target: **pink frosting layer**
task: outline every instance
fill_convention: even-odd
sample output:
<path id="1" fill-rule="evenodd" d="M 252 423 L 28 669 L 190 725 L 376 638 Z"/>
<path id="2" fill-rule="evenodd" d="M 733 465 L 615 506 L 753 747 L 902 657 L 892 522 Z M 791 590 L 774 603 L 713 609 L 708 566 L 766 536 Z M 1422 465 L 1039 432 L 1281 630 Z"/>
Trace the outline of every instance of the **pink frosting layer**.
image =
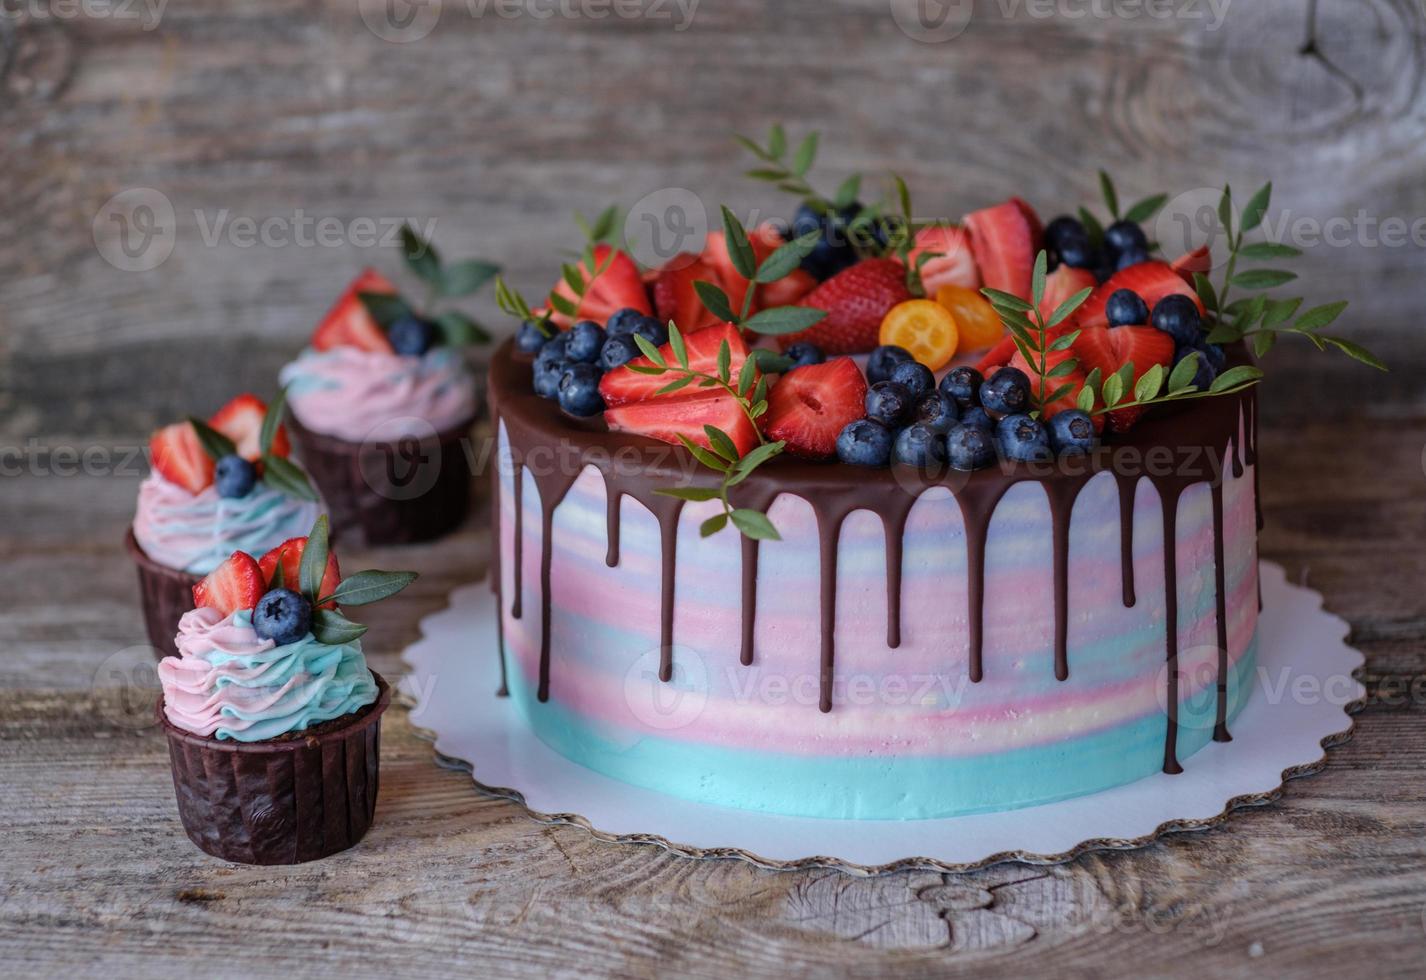
<path id="1" fill-rule="evenodd" d="M 287 687 L 250 686 L 266 669 L 266 663 L 256 667 L 243 659 L 275 649 L 273 641 L 259 638 L 251 626 L 238 624 L 214 608 L 201 607 L 189 611 L 182 617 L 175 641 L 180 656 L 164 658 L 158 669 L 164 693 L 166 717 L 176 726 L 201 735 L 211 735 L 219 726 L 244 727 L 242 720 L 224 716 L 223 707 L 231 704 L 247 714 L 264 712 L 287 693 Z M 215 665 L 204 656 L 215 649 L 239 658 Z"/>
<path id="2" fill-rule="evenodd" d="M 321 352 L 309 349 L 282 370 L 281 380 L 289 389 L 289 404 L 296 418 L 309 430 L 353 442 L 368 440 L 391 441 L 410 435 L 421 436 L 451 428 L 473 418 L 477 404 L 474 379 L 458 350 L 438 347 L 419 357 L 372 352 L 343 347 Z"/>

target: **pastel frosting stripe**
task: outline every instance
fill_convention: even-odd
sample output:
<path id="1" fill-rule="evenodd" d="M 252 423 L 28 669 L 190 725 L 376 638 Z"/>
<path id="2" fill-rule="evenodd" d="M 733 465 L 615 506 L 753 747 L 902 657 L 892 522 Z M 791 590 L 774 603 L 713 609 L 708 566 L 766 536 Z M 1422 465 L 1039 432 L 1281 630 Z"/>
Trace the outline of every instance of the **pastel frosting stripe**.
<path id="1" fill-rule="evenodd" d="M 251 624 L 251 611 L 241 610 L 225 617 L 215 609 L 197 608 L 183 615 L 176 640 L 180 656 L 164 658 L 158 668 L 167 719 L 176 726 L 199 735 L 246 742 L 270 739 L 344 716 L 376 701 L 377 685 L 367 666 L 358 640 L 338 645 L 321 644 L 309 633 L 297 642 L 280 646 L 258 637 Z"/>
<path id="2" fill-rule="evenodd" d="M 259 482 L 245 498 L 223 498 L 212 485 L 195 495 L 152 472 L 140 486 L 133 527 L 135 539 L 153 561 L 197 575 L 207 575 L 237 550 L 260 556 L 288 539 L 305 535 L 321 511 L 318 503 L 295 498 Z"/>
<path id="3" fill-rule="evenodd" d="M 428 426 L 442 432 L 473 418 L 476 408 L 476 384 L 459 349 L 439 346 L 418 357 L 340 347 L 325 351 L 306 349 L 280 372 L 281 383 L 288 388 L 288 403 L 297 420 L 310 431 L 357 443 L 373 437 L 388 441 L 411 435 L 429 435 Z"/>

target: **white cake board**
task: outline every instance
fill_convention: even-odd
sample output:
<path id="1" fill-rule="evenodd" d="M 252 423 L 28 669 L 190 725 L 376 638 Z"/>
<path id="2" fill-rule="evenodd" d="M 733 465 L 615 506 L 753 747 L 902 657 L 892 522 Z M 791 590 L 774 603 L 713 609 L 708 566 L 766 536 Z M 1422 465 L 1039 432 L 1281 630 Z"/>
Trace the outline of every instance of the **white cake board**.
<path id="1" fill-rule="evenodd" d="M 1362 654 L 1344 644 L 1350 628 L 1343 620 L 1324 611 L 1319 593 L 1287 583 L 1282 567 L 1263 562 L 1263 609 L 1253 692 L 1232 728 L 1231 743 L 1211 743 L 1188 759 L 1180 776 L 1156 774 L 1128 785 L 1076 799 L 1005 812 L 930 820 L 854 821 L 777 816 L 686 801 L 616 781 L 565 759 L 535 738 L 509 698 L 500 697 L 493 596 L 485 583 L 455 589 L 449 608 L 422 620 L 423 638 L 404 652 L 413 671 L 401 684 L 414 726 L 434 743 L 439 763 L 471 772 L 478 790 L 522 803 L 536 821 L 578 825 L 603 841 L 657 845 L 689 857 L 742 859 L 767 868 L 835 867 L 859 875 L 916 867 L 956 873 L 1007 860 L 1041 864 L 1065 862 L 1086 851 L 1142 847 L 1164 833 L 1209 828 L 1225 821 L 1232 809 L 1273 801 L 1287 779 L 1316 772 L 1326 764 L 1326 748 L 1350 738 L 1353 712 L 1360 708 L 1366 692 L 1355 676 L 1363 664 Z"/>

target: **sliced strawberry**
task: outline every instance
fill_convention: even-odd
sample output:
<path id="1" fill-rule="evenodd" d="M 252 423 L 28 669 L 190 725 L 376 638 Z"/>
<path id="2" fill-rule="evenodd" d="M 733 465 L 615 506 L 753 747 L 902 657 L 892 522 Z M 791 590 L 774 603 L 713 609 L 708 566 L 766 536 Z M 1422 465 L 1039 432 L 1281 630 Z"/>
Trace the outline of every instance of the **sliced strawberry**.
<path id="1" fill-rule="evenodd" d="M 593 254 L 596 267 L 604 266 L 604 270 L 589 283 L 591 271 L 583 262 L 578 266 L 581 276 L 588 284 L 583 296 L 579 302 L 576 315 L 572 317 L 556 310 L 551 318 L 562 327 L 567 327 L 577 320 L 589 319 L 603 324 L 617 311 L 624 308 L 632 308 L 646 314 L 653 312 L 648 300 L 648 293 L 637 265 L 627 254 L 606 244 L 594 246 Z M 562 278 L 552 291 L 572 303 L 575 301 L 574 289 Z"/>
<path id="2" fill-rule="evenodd" d="M 267 404 L 251 393 L 243 393 L 232 399 L 209 419 L 209 425 L 235 443 L 239 455 L 248 460 L 256 462 L 262 457 L 259 444 L 261 428 L 267 412 Z M 274 436 L 271 452 L 276 456 L 287 457 L 291 452 L 290 442 L 284 426 L 279 426 Z"/>
<path id="3" fill-rule="evenodd" d="M 738 401 L 731 395 L 720 390 L 710 392 L 706 388 L 700 394 L 681 398 L 659 398 L 607 408 L 603 417 L 611 431 L 632 433 L 680 446 L 679 435 L 704 448 L 711 448 L 704 426 L 713 426 L 728 435 L 742 456 L 758 444 L 759 438 L 755 427 Z"/>
<path id="4" fill-rule="evenodd" d="M 987 351 L 975 365 L 976 369 L 987 376 L 996 368 L 1007 365 L 1018 352 L 1013 336 L 1007 335 Z M 1051 342 L 1075 328 L 1069 320 L 1047 331 L 1047 337 Z"/>
<path id="5" fill-rule="evenodd" d="M 899 262 L 889 259 L 866 259 L 832 276 L 803 298 L 799 305 L 821 309 L 828 313 L 823 320 L 808 330 L 776 338 L 783 349 L 798 341 L 810 341 L 830 354 L 846 354 L 870 351 L 878 345 L 881 322 L 890 309 L 912 297 L 905 284 L 905 267 Z"/>
<path id="6" fill-rule="evenodd" d="M 1085 381 L 1089 368 L 1081 363 L 1078 368 L 1067 373 L 1045 378 L 1043 390 L 1047 396 L 1069 385 L 1068 391 L 1042 407 L 1045 417 L 1052 417 L 1060 412 L 1076 407 L 1079 395 Z M 1008 364 L 1022 371 L 1031 379 L 1033 393 L 1038 397 L 1041 390 L 1037 357 L 1035 365 L 1031 365 L 1018 350 Z M 1046 354 L 1045 365 L 1047 374 L 1071 357 L 1079 361 L 1078 351 L 1057 351 Z M 1097 431 L 1103 428 L 1103 418 L 1096 416 L 1094 420 Z"/>
<path id="7" fill-rule="evenodd" d="M 214 462 L 205 452 L 191 423 L 181 422 L 166 427 L 153 434 L 149 443 L 152 467 L 167 481 L 196 494 L 212 484 L 214 476 Z"/>
<path id="8" fill-rule="evenodd" d="M 225 616 L 240 610 L 253 609 L 267 590 L 258 562 L 245 552 L 236 551 L 227 560 L 191 589 L 196 607 L 214 608 Z"/>
<path id="9" fill-rule="evenodd" d="M 784 306 L 796 305 L 814 289 L 819 285 L 817 279 L 805 270 L 799 268 L 775 282 L 759 286 L 754 306 L 756 310 Z"/>
<path id="10" fill-rule="evenodd" d="M 965 218 L 965 226 L 970 231 L 972 251 L 982 279 L 986 286 L 1016 295 L 1028 301 L 1031 295 L 1033 266 L 1036 252 L 1036 227 L 1039 219 L 1031 219 L 1033 213 L 1023 201 L 1012 199 L 1001 204 L 973 212 Z"/>
<path id="11" fill-rule="evenodd" d="M 674 322 L 683 333 L 689 334 L 717 324 L 719 319 L 706 309 L 695 288 L 695 282 L 702 281 L 722 285 L 718 271 L 701 258 L 685 253 L 681 253 L 665 264 L 655 280 L 652 291 L 657 318 L 663 323 Z"/>
<path id="12" fill-rule="evenodd" d="M 1095 276 L 1089 270 L 1072 267 L 1062 264 L 1047 276 L 1045 288 L 1039 308 L 1040 315 L 1048 322 L 1056 309 L 1082 289 L 1095 287 L 1097 283 Z M 1079 310 L 1077 310 L 1065 323 L 1077 322 Z"/>
<path id="13" fill-rule="evenodd" d="M 1102 377 L 1107 377 L 1117 371 L 1121 364 L 1117 359 L 1117 353 L 1110 338 L 1114 331 L 1102 326 L 1097 326 L 1082 329 L 1075 342 L 1073 349 L 1082 368 L 1086 373 L 1096 368 L 1100 370 Z"/>
<path id="14" fill-rule="evenodd" d="M 1168 334 L 1148 326 L 1128 326 L 1111 329 L 1099 325 L 1082 329 L 1073 349 L 1085 373 L 1098 367 L 1103 378 L 1109 377 L 1131 361 L 1134 365 L 1133 384 L 1137 382 L 1153 365 L 1158 364 L 1166 368 L 1172 364 L 1175 348 L 1174 341 Z M 1127 431 L 1143 415 L 1144 407 L 1133 407 L 1109 412 L 1110 427 L 1117 431 Z M 1124 397 L 1132 399 L 1132 382 Z"/>
<path id="15" fill-rule="evenodd" d="M 727 341 L 730 351 L 730 378 L 736 379 L 749 355 L 749 348 L 736 328 L 726 322 L 684 336 L 685 350 L 692 370 L 715 375 L 718 370 L 717 357 L 723 341 Z M 605 373 L 599 386 L 606 405 L 611 407 L 650 399 L 677 376 L 673 374 L 648 375 L 632 370 L 631 366 L 649 367 L 652 363 L 647 357 L 638 357 L 624 366 Z M 690 385 L 677 391 L 657 397 L 659 401 L 691 397 L 707 393 L 708 389 Z M 678 365 L 671 343 L 659 348 L 667 365 Z"/>
<path id="16" fill-rule="evenodd" d="M 848 357 L 838 357 L 821 364 L 801 367 L 782 376 L 769 395 L 765 431 L 771 440 L 785 440 L 787 451 L 800 457 L 818 459 L 831 457 L 835 453 L 837 437 L 846 425 L 865 416 L 866 381 L 857 365 Z"/>
<path id="17" fill-rule="evenodd" d="M 1212 270 L 1212 258 L 1208 246 L 1200 246 L 1171 262 L 1170 267 L 1183 278 L 1185 282 L 1192 286 L 1194 273 L 1206 274 Z"/>
<path id="18" fill-rule="evenodd" d="M 1178 293 L 1191 297 L 1202 315 L 1203 306 L 1192 287 L 1166 263 L 1159 261 L 1150 261 L 1133 265 L 1119 271 L 1098 287 L 1078 311 L 1077 320 L 1081 327 L 1104 326 L 1109 323 L 1105 310 L 1109 296 L 1118 289 L 1125 288 L 1137 293 L 1145 302 L 1151 311 L 1159 300 L 1170 294 Z"/>
<path id="19" fill-rule="evenodd" d="M 369 268 L 364 270 L 346 289 L 322 320 L 312 338 L 311 346 L 318 351 L 325 351 L 340 347 L 352 347 L 373 352 L 391 353 L 392 349 L 384 332 L 365 308 L 357 293 L 396 294 L 395 286 L 379 273 Z"/>
<path id="20" fill-rule="evenodd" d="M 716 278 L 712 280 L 723 288 L 734 310 L 741 310 L 749 284 L 747 279 L 737 272 L 727 252 L 725 233 L 721 230 L 708 233 L 702 260 L 714 271 Z M 770 223 L 748 230 L 748 239 L 754 253 L 754 265 L 758 265 L 783 243 L 782 235 Z M 759 308 L 755 303 L 752 308 L 755 312 Z"/>
<path id="21" fill-rule="evenodd" d="M 265 589 L 278 587 L 276 571 L 280 561 L 282 572 L 281 586 L 296 591 L 300 591 L 300 562 L 308 540 L 305 536 L 290 539 L 269 551 L 258 562 Z M 341 582 L 341 574 L 335 552 L 329 549 L 326 566 L 319 591 L 322 596 L 332 594 Z M 336 602 L 326 602 L 320 608 L 336 608 Z"/>
<path id="22" fill-rule="evenodd" d="M 914 264 L 920 255 L 926 252 L 939 253 L 927 261 L 919 269 L 926 296 L 934 297 L 940 286 L 951 284 L 977 290 L 981 285 L 981 277 L 972 252 L 969 234 L 963 228 L 952 225 L 934 225 L 922 229 L 916 234 L 915 244 L 908 257 L 908 261 Z"/>
<path id="23" fill-rule="evenodd" d="M 1014 196 L 1009 199 L 1021 212 L 1030 226 L 1032 241 L 1032 253 L 1037 254 L 1043 246 L 1043 223 L 1034 208 L 1026 201 L 1018 196 Z"/>

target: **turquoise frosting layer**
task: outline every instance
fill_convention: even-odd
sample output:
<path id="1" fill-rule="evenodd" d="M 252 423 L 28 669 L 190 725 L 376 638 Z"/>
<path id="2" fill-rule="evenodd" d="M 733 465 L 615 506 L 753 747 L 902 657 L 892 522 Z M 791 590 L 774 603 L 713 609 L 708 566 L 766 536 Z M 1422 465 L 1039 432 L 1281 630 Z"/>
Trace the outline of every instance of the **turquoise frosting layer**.
<path id="1" fill-rule="evenodd" d="M 243 551 L 258 558 L 287 539 L 307 535 L 319 512 L 319 504 L 293 497 L 260 482 L 243 498 L 225 498 L 212 491 L 176 499 L 178 495 L 156 496 L 150 504 L 141 497 L 140 510 L 134 522 L 134 533 L 141 547 L 154 560 L 202 577 L 215 569 L 235 551 Z"/>

